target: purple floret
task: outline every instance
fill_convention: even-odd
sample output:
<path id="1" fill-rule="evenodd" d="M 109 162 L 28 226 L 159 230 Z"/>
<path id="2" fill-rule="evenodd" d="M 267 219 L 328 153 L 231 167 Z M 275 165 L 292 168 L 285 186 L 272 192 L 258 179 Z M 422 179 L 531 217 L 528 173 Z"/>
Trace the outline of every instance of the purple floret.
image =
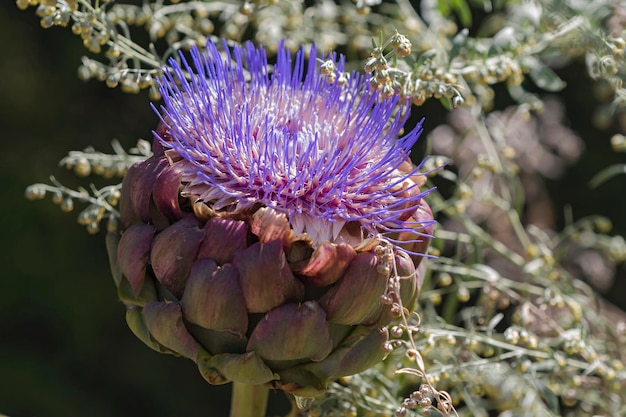
<path id="1" fill-rule="evenodd" d="M 164 100 L 160 115 L 168 131 L 168 138 L 161 141 L 185 185 L 184 195 L 197 197 L 217 210 L 236 213 L 260 204 L 286 214 L 296 235 L 307 233 L 316 245 L 324 241 L 335 241 L 346 223 L 358 222 L 364 235 L 413 230 L 419 235 L 428 222 L 416 222 L 413 216 L 426 193 L 419 190 L 417 168 L 407 168 L 406 163 L 412 147 L 422 132 L 421 122 L 404 137 L 398 138 L 409 112 L 399 112 L 400 98 L 382 99 L 378 94 L 369 92 L 367 78 L 351 73 L 346 83 L 329 83 L 326 76 L 320 73 L 315 47 L 307 54 L 304 48 L 297 53 L 294 62 L 288 49 L 280 45 L 275 66 L 269 66 L 264 50 L 249 43 L 220 51 L 214 43 L 209 42 L 204 53 L 196 48 L 191 50 L 191 62 L 170 60 L 166 75 L 160 79 L 159 87 Z M 340 72 L 344 65 L 332 55 L 324 59 L 332 59 Z"/>

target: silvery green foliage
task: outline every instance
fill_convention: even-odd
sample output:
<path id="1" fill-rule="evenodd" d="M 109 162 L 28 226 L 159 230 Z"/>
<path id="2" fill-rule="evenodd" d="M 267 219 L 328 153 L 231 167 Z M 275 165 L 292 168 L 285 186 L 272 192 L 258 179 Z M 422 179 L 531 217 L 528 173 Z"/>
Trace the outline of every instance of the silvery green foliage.
<path id="1" fill-rule="evenodd" d="M 548 217 L 537 217 L 548 200 L 542 180 L 557 177 L 564 166 L 575 163 L 583 150 L 574 132 L 568 131 L 560 117 L 558 100 L 545 100 L 541 92 L 556 93 L 565 87 L 553 68 L 572 59 L 584 58 L 591 82 L 611 96 L 610 104 L 596 110 L 597 126 L 606 126 L 626 98 L 623 86 L 626 6 L 614 0 L 570 1 L 424 0 L 417 11 L 408 1 L 302 2 L 284 0 L 181 2 L 146 2 L 141 6 L 117 2 L 77 0 L 17 0 L 18 7 L 36 6 L 43 27 L 70 25 L 91 53 L 79 67 L 80 78 L 100 80 L 131 93 L 147 90 L 154 101 L 160 97 L 155 81 L 167 59 L 188 48 L 225 37 L 230 43 L 251 40 L 273 54 L 282 38 L 292 52 L 313 41 L 321 51 L 337 50 L 346 56 L 345 70 L 357 69 L 371 74 L 370 87 L 385 96 L 401 95 L 418 106 L 435 97 L 448 108 L 462 107 L 451 113 L 449 122 L 430 133 L 434 153 L 426 168 L 440 168 L 431 175 L 430 183 L 453 192 L 432 192 L 428 199 L 439 221 L 430 262 L 417 313 L 389 328 L 393 353 L 375 368 L 330 385 L 328 395 L 300 415 L 316 416 L 373 415 L 553 416 L 625 415 L 626 374 L 621 353 L 626 344 L 625 318 L 599 305 L 594 291 L 581 280 L 598 274 L 580 259 L 593 259 L 609 280 L 615 265 L 626 260 L 626 244 L 621 236 L 609 236 L 610 220 L 596 216 L 570 222 L 558 231 Z M 28 194 L 39 198 L 48 190 L 63 209 L 71 209 L 73 200 L 89 203 L 91 230 L 103 218 L 116 219 L 114 200 L 119 184 L 99 190 L 73 192 L 56 183 L 55 187 L 34 185 Z M 503 85 L 516 106 L 494 112 L 495 85 Z M 69 155 L 72 167 L 82 167 L 94 152 Z M 101 163 L 116 167 L 122 152 L 115 155 L 96 154 Z M 551 142 L 546 129 L 560 133 L 560 143 Z M 616 135 L 613 145 L 623 151 L 624 138 Z M 473 21 L 478 10 L 486 16 L 478 27 Z M 149 157 L 140 145 L 132 158 Z M 547 158 L 552 162 L 536 165 L 537 158 Z M 328 80 L 342 81 L 343 72 Z M 476 26 L 471 33 L 463 27 Z"/>
<path id="2" fill-rule="evenodd" d="M 63 212 L 70 212 L 74 210 L 74 200 L 87 204 L 86 208 L 82 209 L 77 218 L 79 224 L 86 226 L 88 232 L 94 234 L 99 232 L 101 221 L 107 220 L 107 230 L 116 230 L 119 217 L 119 212 L 116 207 L 120 197 L 121 183 L 115 183 L 99 189 L 92 184 L 86 189 L 81 187 L 77 190 L 73 190 L 62 185 L 54 176 L 50 177 L 52 185 L 39 183 L 31 185 L 26 189 L 25 196 L 31 200 L 43 199 L 49 194 L 53 203 L 58 204 Z M 82 151 L 72 151 L 60 161 L 60 165 L 73 172 L 80 177 L 87 177 L 93 174 L 114 181 L 124 177 L 129 167 L 136 163 L 144 160 L 152 155 L 150 143 L 144 140 L 139 140 L 137 146 L 126 152 L 117 140 L 112 140 L 112 146 L 115 154 L 106 154 L 89 147 Z"/>
<path id="3" fill-rule="evenodd" d="M 388 85 L 398 94 L 410 95 L 417 106 L 432 97 L 442 100 L 446 106 L 459 105 L 462 100 L 481 103 L 484 108 L 491 109 L 494 94 L 491 85 L 505 82 L 512 97 L 530 109 L 538 106 L 538 99 L 521 86 L 527 76 L 536 86 L 546 91 L 558 92 L 565 85 L 552 70 L 549 64 L 561 64 L 568 59 L 584 57 L 591 77 L 597 80 L 607 80 L 614 91 L 614 107 L 622 104 L 626 95 L 620 80 L 624 73 L 624 5 L 606 0 L 570 2 L 550 0 L 499 1 L 425 0 L 416 11 L 407 0 L 347 3 L 324 0 L 309 3 L 285 0 L 183 2 L 145 1 L 141 6 L 122 2 L 81 0 L 17 0 L 18 7 L 24 9 L 34 5 L 43 27 L 69 26 L 92 55 L 84 56 L 78 75 L 84 79 L 94 78 L 132 94 L 147 88 L 154 99 L 159 97 L 154 81 L 169 57 L 177 58 L 177 51 L 225 38 L 232 42 L 251 40 L 274 53 L 281 39 L 294 53 L 303 44 L 315 43 L 320 51 L 339 51 L 348 57 L 347 69 L 362 68 L 365 58 L 365 70 L 374 73 L 377 87 Z M 371 39 L 381 34 L 391 36 L 397 30 L 412 46 L 412 54 L 392 57 L 385 53 L 380 43 L 372 47 Z M 474 37 L 464 27 L 472 25 L 472 8 L 485 11 L 486 17 Z"/>

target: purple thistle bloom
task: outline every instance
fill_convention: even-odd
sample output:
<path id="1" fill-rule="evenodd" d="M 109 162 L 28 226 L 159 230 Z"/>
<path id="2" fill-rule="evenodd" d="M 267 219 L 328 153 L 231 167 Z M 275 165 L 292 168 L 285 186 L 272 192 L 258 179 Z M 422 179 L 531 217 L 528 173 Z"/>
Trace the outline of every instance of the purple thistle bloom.
<path id="1" fill-rule="evenodd" d="M 319 71 L 314 47 L 306 59 L 304 50 L 299 51 L 293 63 L 288 49 L 280 46 L 276 63 L 271 72 L 264 50 L 249 43 L 221 53 L 214 43 L 208 43 L 205 54 L 192 48 L 190 63 L 182 58 L 182 65 L 171 59 L 170 70 L 160 80 L 160 91 L 164 99 L 161 115 L 167 134 L 159 137 L 173 165 L 181 174 L 185 187 L 183 195 L 197 197 L 216 210 L 235 215 L 261 204 L 286 215 L 296 236 L 306 233 L 316 246 L 325 241 L 348 241 L 355 233 L 349 224 L 360 224 L 357 234 L 369 236 L 389 232 L 413 232 L 418 239 L 433 222 L 416 215 L 424 193 L 418 188 L 424 181 L 408 161 L 409 152 L 422 131 L 421 123 L 405 136 L 397 139 L 409 112 L 398 113 L 399 98 L 381 99 L 379 95 L 368 91 L 367 79 L 353 72 L 344 85 L 330 83 Z M 332 55 L 339 72 L 344 66 Z"/>

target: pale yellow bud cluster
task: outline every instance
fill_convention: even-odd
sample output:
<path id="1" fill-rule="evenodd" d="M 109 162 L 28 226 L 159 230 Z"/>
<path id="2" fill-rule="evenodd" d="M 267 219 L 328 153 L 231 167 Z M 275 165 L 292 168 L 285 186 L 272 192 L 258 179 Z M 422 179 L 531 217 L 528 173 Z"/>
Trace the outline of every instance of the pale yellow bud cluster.
<path id="1" fill-rule="evenodd" d="M 105 82 L 106 85 L 111 88 L 119 87 L 123 92 L 135 94 L 148 88 L 150 100 L 156 100 L 160 99 L 160 94 L 156 85 L 155 79 L 159 74 L 160 70 L 148 70 L 128 68 L 126 61 L 120 60 L 117 67 L 110 66 L 89 58 L 83 57 L 82 64 L 78 69 L 78 77 L 82 80 L 86 81 L 90 79 L 94 79 Z M 108 51 L 114 51 L 113 47 Z"/>
<path id="2" fill-rule="evenodd" d="M 407 37 L 397 32 L 391 37 L 391 45 L 393 49 L 395 55 L 399 58 L 403 58 L 407 56 L 411 53 L 411 49 L 412 47 L 411 43 Z"/>
<path id="3" fill-rule="evenodd" d="M 93 195 L 86 190 L 73 191 L 63 186 L 53 177 L 51 179 L 53 185 L 41 184 L 33 184 L 26 189 L 25 195 L 28 200 L 39 200 L 45 198 L 46 194 L 51 194 L 51 200 L 55 205 L 56 203 L 63 212 L 70 212 L 74 210 L 76 201 L 89 203 L 88 207 L 81 211 L 77 217 L 77 221 L 80 225 L 85 226 L 88 233 L 95 234 L 99 232 L 100 228 L 100 224 L 103 220 L 107 220 L 107 231 L 117 231 L 119 213 L 115 210 L 121 195 L 120 191 L 121 183 L 114 186 L 107 186 L 100 190 L 93 189 Z"/>
<path id="4" fill-rule="evenodd" d="M 336 65 L 335 61 L 329 59 L 323 62 L 320 66 L 320 74 L 325 76 L 328 83 L 331 84 L 337 83 L 338 85 L 342 86 L 346 85 L 349 79 L 350 74 L 346 72 L 339 71 Z"/>

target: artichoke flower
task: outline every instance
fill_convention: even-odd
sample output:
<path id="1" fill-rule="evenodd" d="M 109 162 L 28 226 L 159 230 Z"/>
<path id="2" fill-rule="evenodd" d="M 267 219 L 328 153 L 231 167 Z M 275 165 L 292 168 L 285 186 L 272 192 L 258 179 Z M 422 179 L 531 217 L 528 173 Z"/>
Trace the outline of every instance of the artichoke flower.
<path id="1" fill-rule="evenodd" d="M 323 394 L 329 381 L 363 371 L 379 362 L 390 350 L 386 326 L 404 311 L 414 309 L 424 269 L 423 257 L 433 225 L 432 214 L 420 189 L 425 178 L 409 160 L 410 149 L 421 133 L 421 124 L 402 138 L 397 137 L 407 117 L 399 97 L 386 99 L 368 89 L 368 81 L 357 74 L 342 75 L 342 61 L 330 56 L 320 70 L 314 50 L 299 52 L 293 61 L 287 49 L 280 46 L 275 65 L 269 66 L 263 49 L 246 44 L 221 51 L 211 42 L 204 51 L 191 49 L 191 60 L 171 61 L 159 85 L 165 103 L 157 111 L 162 120 L 156 131 L 152 157 L 131 167 L 123 181 L 120 205 L 120 230 L 107 235 L 109 257 L 119 295 L 127 309 L 127 322 L 135 335 L 154 350 L 193 359 L 205 379 L 212 384 L 234 382 L 278 388 L 307 399 Z"/>

